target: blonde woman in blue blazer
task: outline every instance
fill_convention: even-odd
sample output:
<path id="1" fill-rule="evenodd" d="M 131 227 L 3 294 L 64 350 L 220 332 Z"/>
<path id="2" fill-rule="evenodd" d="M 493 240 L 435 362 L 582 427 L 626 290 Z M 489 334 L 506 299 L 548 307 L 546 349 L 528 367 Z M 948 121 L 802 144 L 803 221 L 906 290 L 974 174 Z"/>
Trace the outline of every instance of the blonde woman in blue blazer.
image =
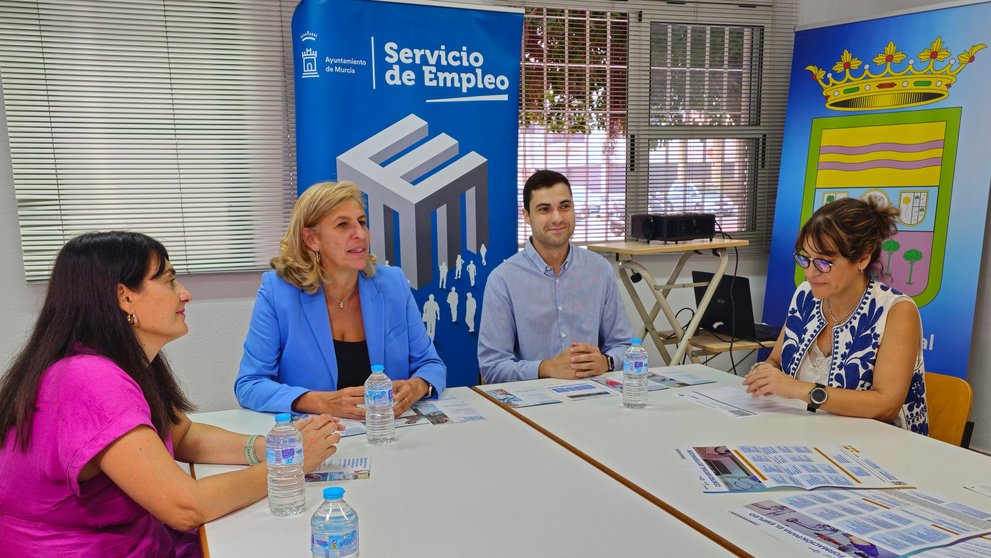
<path id="1" fill-rule="evenodd" d="M 274 270 L 264 273 L 256 301 L 235 386 L 235 395 L 242 406 L 259 411 L 325 413 L 347 418 L 363 419 L 363 383 L 370 373 L 370 364 L 384 364 L 386 374 L 392 378 L 396 415 L 406 411 L 414 402 L 442 391 L 446 384 L 446 369 L 428 336 L 406 278 L 401 269 L 377 265 L 369 250 L 370 239 L 362 193 L 353 182 L 315 183 L 300 196 L 292 210 L 288 231 L 281 243 L 280 255 L 270 262 Z"/>

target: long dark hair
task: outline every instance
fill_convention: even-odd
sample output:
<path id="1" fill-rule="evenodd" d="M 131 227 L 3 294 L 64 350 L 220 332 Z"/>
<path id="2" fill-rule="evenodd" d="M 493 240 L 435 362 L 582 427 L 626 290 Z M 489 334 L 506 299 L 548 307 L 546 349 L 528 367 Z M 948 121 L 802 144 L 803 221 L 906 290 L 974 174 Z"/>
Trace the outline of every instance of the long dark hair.
<path id="1" fill-rule="evenodd" d="M 112 360 L 138 384 L 150 408 L 152 423 L 164 440 L 169 426 L 179 423 L 179 412 L 194 409 L 180 389 L 165 357 L 160 352 L 150 363 L 126 315 L 120 308 L 117 291 L 120 284 L 138 292 L 152 265 L 158 264 L 152 279 L 164 273 L 168 253 L 161 243 L 141 233 L 113 231 L 83 234 L 69 241 L 60 251 L 55 261 L 44 303 L 29 339 L 0 383 L 0 448 L 4 445 L 12 427 L 16 427 L 15 439 L 25 452 L 30 442 L 32 422 L 40 384 L 45 371 L 60 359 L 77 354 L 96 354 Z"/>

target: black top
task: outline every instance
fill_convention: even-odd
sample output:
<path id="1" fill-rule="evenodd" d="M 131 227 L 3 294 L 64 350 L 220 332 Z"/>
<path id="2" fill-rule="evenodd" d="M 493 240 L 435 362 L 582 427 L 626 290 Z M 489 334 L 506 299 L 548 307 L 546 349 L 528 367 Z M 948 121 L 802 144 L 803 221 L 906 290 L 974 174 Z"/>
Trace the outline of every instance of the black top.
<path id="1" fill-rule="evenodd" d="M 371 373 L 371 368 L 366 341 L 353 342 L 334 340 L 338 374 L 337 390 L 349 387 L 362 386 Z"/>

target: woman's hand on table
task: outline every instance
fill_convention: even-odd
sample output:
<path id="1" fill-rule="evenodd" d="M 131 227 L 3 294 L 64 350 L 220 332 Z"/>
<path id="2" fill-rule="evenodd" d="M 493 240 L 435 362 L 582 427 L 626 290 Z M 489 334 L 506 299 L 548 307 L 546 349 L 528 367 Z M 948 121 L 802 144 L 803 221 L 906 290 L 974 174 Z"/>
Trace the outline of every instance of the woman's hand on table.
<path id="1" fill-rule="evenodd" d="M 420 378 L 412 378 L 408 380 L 397 380 L 393 381 L 393 403 L 394 413 L 397 418 L 409 409 L 415 403 L 424 397 L 429 391 L 429 384 L 424 380 Z"/>
<path id="2" fill-rule="evenodd" d="M 293 409 L 298 412 L 313 413 L 326 413 L 337 417 L 360 420 L 364 420 L 365 416 L 364 408 L 358 406 L 364 404 L 364 386 L 344 388 L 336 391 L 309 391 L 300 396 L 293 405 Z"/>
<path id="3" fill-rule="evenodd" d="M 759 396 L 776 395 L 787 398 L 796 399 L 804 399 L 810 388 L 804 387 L 806 382 L 801 382 L 786 374 L 772 363 L 765 361 L 754 365 L 743 380 L 746 391 L 755 397 Z"/>
<path id="4" fill-rule="evenodd" d="M 311 472 L 335 453 L 337 449 L 336 445 L 340 440 L 339 430 L 343 430 L 344 426 L 339 424 L 339 419 L 326 414 L 311 416 L 294 423 L 295 427 L 300 431 L 303 437 L 304 473 Z"/>

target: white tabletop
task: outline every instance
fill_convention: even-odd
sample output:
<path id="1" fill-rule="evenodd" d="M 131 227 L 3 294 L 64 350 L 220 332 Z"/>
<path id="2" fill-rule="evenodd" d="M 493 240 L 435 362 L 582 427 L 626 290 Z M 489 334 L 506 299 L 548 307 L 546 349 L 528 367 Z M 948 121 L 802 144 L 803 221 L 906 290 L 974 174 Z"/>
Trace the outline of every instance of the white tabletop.
<path id="1" fill-rule="evenodd" d="M 623 408 L 620 396 L 517 409 L 516 412 L 603 468 L 635 485 L 646 497 L 657 500 L 717 533 L 746 553 L 763 558 L 801 556 L 800 547 L 777 541 L 727 511 L 768 497 L 773 498 L 797 492 L 789 490 L 758 493 L 705 494 L 688 473 L 675 449 L 696 446 L 756 444 L 823 445 L 852 444 L 900 479 L 923 490 L 985 510 L 991 510 L 991 499 L 962 488 L 963 484 L 979 484 L 991 482 L 991 458 L 873 420 L 841 417 L 824 412 L 808 413 L 801 402 L 793 401 L 796 412 L 735 419 L 676 397 L 678 391 L 709 388 L 718 385 L 740 385 L 740 377 L 700 365 L 686 365 L 671 368 L 718 380 L 719 383 L 650 392 L 646 409 L 634 410 Z M 535 380 L 546 384 L 561 380 Z"/>
<path id="2" fill-rule="evenodd" d="M 662 548 L 670 556 L 731 556 L 726 550 L 520 421 L 465 387 L 446 390 L 445 396 L 467 401 L 486 417 L 485 421 L 457 424 L 413 426 L 397 430 L 398 442 L 387 447 L 371 447 L 363 436 L 344 438 L 337 456 L 371 456 L 371 479 L 330 483 L 307 483 L 307 506 L 304 514 L 290 518 L 275 518 L 269 513 L 266 499 L 205 525 L 210 558 L 254 556 L 309 556 L 309 518 L 320 503 L 320 493 L 325 486 L 338 485 L 346 489 L 345 498 L 359 514 L 361 556 L 370 557 L 467 557 L 629 556 L 655 554 Z M 195 414 L 192 419 L 245 433 L 263 433 L 271 427 L 272 415 L 239 410 Z M 230 466 L 196 465 L 198 478 L 231 470 Z"/>

